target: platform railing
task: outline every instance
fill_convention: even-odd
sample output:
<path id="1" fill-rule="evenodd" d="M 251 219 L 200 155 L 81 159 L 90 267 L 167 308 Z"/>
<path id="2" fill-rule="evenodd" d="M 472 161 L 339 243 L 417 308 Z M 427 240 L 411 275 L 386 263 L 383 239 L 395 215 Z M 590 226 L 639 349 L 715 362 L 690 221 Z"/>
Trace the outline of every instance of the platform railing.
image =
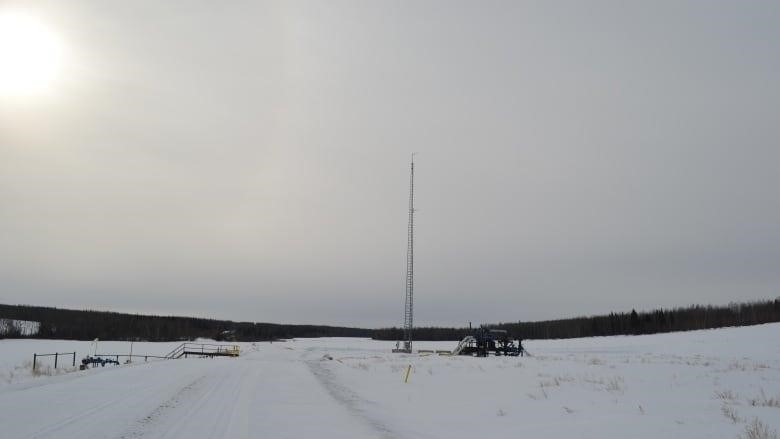
<path id="1" fill-rule="evenodd" d="M 198 343 L 193 343 L 185 342 L 178 346 L 164 357 L 174 359 L 189 355 L 214 356 L 239 356 L 240 352 L 240 347 L 237 345 Z"/>
<path id="2" fill-rule="evenodd" d="M 471 343 L 473 343 L 476 341 L 474 337 L 469 335 L 463 338 L 456 348 L 452 351 L 452 355 L 459 355 L 463 350 L 463 349 Z"/>

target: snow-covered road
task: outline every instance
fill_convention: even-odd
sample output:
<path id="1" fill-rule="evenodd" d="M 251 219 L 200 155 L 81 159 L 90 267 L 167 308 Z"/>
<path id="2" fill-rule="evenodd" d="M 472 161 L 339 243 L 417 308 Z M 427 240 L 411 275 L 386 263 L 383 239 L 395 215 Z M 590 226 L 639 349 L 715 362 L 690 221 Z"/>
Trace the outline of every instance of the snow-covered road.
<path id="1" fill-rule="evenodd" d="M 0 435 L 5 438 L 245 438 L 253 437 L 300 438 L 319 436 L 324 431 L 338 431 L 343 438 L 381 437 L 382 435 L 339 404 L 334 404 L 332 397 L 311 372 L 307 362 L 297 361 L 302 353 L 280 347 L 270 356 L 250 350 L 237 359 L 185 359 L 105 368 L 58 377 L 54 382 L 30 383 L 0 389 Z"/>

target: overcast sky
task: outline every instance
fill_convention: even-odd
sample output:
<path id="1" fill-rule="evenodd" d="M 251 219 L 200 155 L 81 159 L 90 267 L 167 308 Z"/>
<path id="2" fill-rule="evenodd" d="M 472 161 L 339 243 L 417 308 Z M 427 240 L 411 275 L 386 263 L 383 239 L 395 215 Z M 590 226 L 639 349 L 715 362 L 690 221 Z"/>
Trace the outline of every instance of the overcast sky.
<path id="1" fill-rule="evenodd" d="M 0 302 L 288 323 L 318 323 L 377 327 L 403 324 L 409 157 L 415 150 L 417 207 L 415 317 L 417 325 L 447 325 L 556 318 L 584 314 L 775 298 L 780 290 L 780 1 L 308 1 L 73 1 L 0 1 L 0 11 L 20 8 L 44 22 L 63 42 L 62 71 L 47 94 L 28 98 L 0 97 Z"/>

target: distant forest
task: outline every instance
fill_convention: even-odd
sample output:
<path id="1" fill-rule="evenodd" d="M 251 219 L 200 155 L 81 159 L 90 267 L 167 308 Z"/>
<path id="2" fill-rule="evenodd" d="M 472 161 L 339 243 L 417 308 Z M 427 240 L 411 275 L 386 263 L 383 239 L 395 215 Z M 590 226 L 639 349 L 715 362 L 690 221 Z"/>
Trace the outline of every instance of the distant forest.
<path id="1" fill-rule="evenodd" d="M 263 341 L 297 337 L 359 337 L 383 340 L 401 340 L 404 336 L 401 328 L 368 329 L 312 325 L 292 325 L 228 321 L 187 317 L 141 315 L 87 310 L 83 311 L 20 305 L 0 305 L 0 319 L 40 322 L 39 333 L 26 337 L 89 340 L 96 338 L 110 340 L 183 341 L 201 337 L 219 340 L 252 341 Z M 705 329 L 733 326 L 746 326 L 780 321 L 780 298 L 773 300 L 744 303 L 734 303 L 724 306 L 707 306 L 695 305 L 683 308 L 665 309 L 643 312 L 614 312 L 604 315 L 532 322 L 497 323 L 485 325 L 491 328 L 507 330 L 511 338 L 530 339 L 544 339 L 620 335 L 634 335 Z M 447 341 L 459 340 L 469 333 L 469 328 L 419 327 L 414 330 L 414 340 Z M 24 337 L 21 333 L 7 331 L 0 336 L 9 338 Z"/>
<path id="2" fill-rule="evenodd" d="M 111 340 L 177 341 L 192 340 L 200 337 L 221 340 L 250 341 L 262 341 L 298 337 L 372 337 L 372 331 L 364 329 L 313 325 L 289 325 L 265 323 L 237 322 L 199 318 L 129 314 L 86 310 L 82 311 L 20 305 L 0 305 L 0 318 L 40 322 L 39 332 L 31 338 L 49 338 L 83 340 L 101 339 Z M 21 337 L 12 331 L 0 337 Z"/>
<path id="3" fill-rule="evenodd" d="M 489 328 L 507 330 L 510 337 L 516 339 L 551 339 L 617 335 L 633 335 L 695 330 L 734 326 L 746 326 L 767 323 L 780 322 L 780 298 L 773 300 L 744 303 L 732 303 L 726 306 L 707 306 L 695 305 L 683 308 L 665 309 L 643 312 L 613 312 L 607 315 L 587 316 L 545 321 L 487 324 Z M 459 340 L 469 333 L 469 328 L 421 327 L 414 329 L 414 340 Z M 374 338 L 384 340 L 399 340 L 403 338 L 403 331 L 399 328 L 386 328 L 374 331 Z"/>

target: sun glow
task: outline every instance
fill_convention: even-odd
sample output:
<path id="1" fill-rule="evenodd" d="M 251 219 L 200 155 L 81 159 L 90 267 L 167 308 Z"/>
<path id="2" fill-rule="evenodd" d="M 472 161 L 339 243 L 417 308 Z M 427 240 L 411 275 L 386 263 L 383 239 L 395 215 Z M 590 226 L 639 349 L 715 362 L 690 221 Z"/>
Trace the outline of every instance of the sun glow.
<path id="1" fill-rule="evenodd" d="M 42 23 L 31 16 L 19 13 L 0 12 L 0 96 L 25 96 L 41 94 L 47 91 L 57 77 L 61 68 L 62 56 L 62 44 L 55 34 Z"/>

